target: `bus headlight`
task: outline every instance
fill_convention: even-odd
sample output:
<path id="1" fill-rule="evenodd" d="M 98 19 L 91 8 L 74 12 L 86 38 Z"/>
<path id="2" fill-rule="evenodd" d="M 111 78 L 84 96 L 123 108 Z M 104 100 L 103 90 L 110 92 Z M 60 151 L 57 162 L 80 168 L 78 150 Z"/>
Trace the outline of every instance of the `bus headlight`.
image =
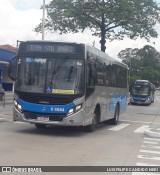
<path id="1" fill-rule="evenodd" d="M 75 109 L 77 111 L 81 109 L 82 108 L 82 104 L 78 105 L 77 105 Z"/>
<path id="2" fill-rule="evenodd" d="M 17 106 L 19 111 L 22 111 L 22 107 L 19 103 Z"/>
<path id="3" fill-rule="evenodd" d="M 22 106 L 20 104 L 19 105 L 15 99 L 13 102 L 16 108 L 16 110 L 17 108 L 19 112 L 22 112 Z"/>
<path id="4" fill-rule="evenodd" d="M 147 98 L 146 99 L 147 102 L 151 100 L 150 99 L 149 97 Z"/>
<path id="5" fill-rule="evenodd" d="M 18 105 L 17 101 L 14 100 L 14 104 L 17 108 L 17 103 Z"/>
<path id="6" fill-rule="evenodd" d="M 76 112 L 77 112 L 82 109 L 82 104 L 76 106 L 75 107 L 68 110 L 68 112 L 67 116 L 68 116 Z"/>
<path id="7" fill-rule="evenodd" d="M 133 102 L 134 101 L 132 96 L 131 98 L 130 96 L 130 102 Z"/>
<path id="8" fill-rule="evenodd" d="M 70 115 L 74 113 L 74 108 L 72 108 L 68 111 L 68 115 Z"/>

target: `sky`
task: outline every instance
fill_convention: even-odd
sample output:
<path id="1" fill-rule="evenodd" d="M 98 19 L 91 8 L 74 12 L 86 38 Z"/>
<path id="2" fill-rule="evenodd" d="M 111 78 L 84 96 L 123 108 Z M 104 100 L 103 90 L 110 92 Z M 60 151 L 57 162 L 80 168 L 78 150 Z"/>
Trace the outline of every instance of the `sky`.
<path id="1" fill-rule="evenodd" d="M 0 45 L 9 44 L 16 47 L 17 43 L 17 40 L 21 41 L 30 40 L 41 40 L 42 38 L 42 34 L 38 34 L 34 32 L 34 28 L 42 21 L 43 10 L 39 8 L 43 5 L 43 0 L 1 0 L 0 11 L 0 23 L 1 21 L 0 30 Z M 156 48 L 156 50 L 160 52 L 160 25 L 156 27 L 159 34 L 159 37 L 155 39 L 151 39 L 151 42 L 149 43 L 144 39 L 131 40 L 128 38 L 126 38 L 122 40 L 116 40 L 111 42 L 107 41 L 106 42 L 106 53 L 115 58 L 118 59 L 117 54 L 122 50 L 128 48 L 141 48 L 145 45 L 148 44 Z M 92 36 L 93 35 L 87 29 L 86 31 L 82 33 L 72 34 L 60 35 L 56 32 L 51 34 L 47 32 L 46 34 L 45 32 L 45 40 L 67 41 L 72 42 L 85 43 L 91 45 L 95 42 L 95 48 L 96 46 L 99 50 L 100 48 L 100 44 L 99 42 L 100 38 Z M 46 4 L 47 4 L 51 1 L 49 0 L 45 0 Z M 155 0 L 159 3 L 160 3 L 160 0 Z"/>

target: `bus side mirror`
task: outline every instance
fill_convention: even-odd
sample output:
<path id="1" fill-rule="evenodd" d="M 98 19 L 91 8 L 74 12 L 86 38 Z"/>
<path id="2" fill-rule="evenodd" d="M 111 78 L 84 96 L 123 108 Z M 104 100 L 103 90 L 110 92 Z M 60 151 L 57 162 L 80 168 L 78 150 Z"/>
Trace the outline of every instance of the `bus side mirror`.
<path id="1" fill-rule="evenodd" d="M 16 77 L 16 68 L 17 58 L 15 55 L 13 58 L 9 60 L 8 74 L 9 78 L 14 81 L 15 81 Z"/>

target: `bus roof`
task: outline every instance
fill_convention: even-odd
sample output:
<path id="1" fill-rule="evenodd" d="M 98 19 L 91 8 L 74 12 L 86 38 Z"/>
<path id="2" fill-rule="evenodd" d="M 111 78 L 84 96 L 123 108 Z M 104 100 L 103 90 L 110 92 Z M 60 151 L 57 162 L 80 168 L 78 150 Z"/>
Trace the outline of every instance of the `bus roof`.
<path id="1" fill-rule="evenodd" d="M 155 86 L 153 83 L 148 80 L 137 80 L 132 83 L 148 83 L 152 85 L 153 86 Z"/>
<path id="2" fill-rule="evenodd" d="M 150 82 L 147 80 L 136 80 L 136 82 Z"/>
<path id="3" fill-rule="evenodd" d="M 114 64 L 116 64 L 122 66 L 126 68 L 127 68 L 129 67 L 125 64 L 114 58 L 110 56 L 106 53 L 94 47 L 87 45 L 86 44 L 87 49 L 92 52 L 98 56 L 100 56 L 101 59 L 102 57 L 102 61 L 109 61 L 113 63 Z"/>

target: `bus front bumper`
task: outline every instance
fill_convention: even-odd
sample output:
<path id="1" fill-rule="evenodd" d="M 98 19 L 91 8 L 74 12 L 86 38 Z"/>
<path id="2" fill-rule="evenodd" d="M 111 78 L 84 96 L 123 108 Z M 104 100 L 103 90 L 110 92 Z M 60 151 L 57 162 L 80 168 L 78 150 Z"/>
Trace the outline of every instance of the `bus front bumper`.
<path id="1" fill-rule="evenodd" d="M 130 97 L 130 103 L 139 104 L 146 104 L 146 105 L 151 103 L 151 99 L 149 97 L 147 98 L 141 99 L 137 99 Z"/>
<path id="2" fill-rule="evenodd" d="M 62 121 L 48 121 L 33 119 L 26 119 L 23 113 L 19 112 L 19 110 L 17 110 L 14 106 L 13 108 L 13 121 L 20 121 L 29 123 L 34 124 L 40 124 L 51 125 L 68 126 L 85 126 L 85 122 L 84 117 L 85 119 L 84 115 L 85 116 L 84 110 L 83 108 L 77 112 L 71 115 L 64 117 Z"/>

